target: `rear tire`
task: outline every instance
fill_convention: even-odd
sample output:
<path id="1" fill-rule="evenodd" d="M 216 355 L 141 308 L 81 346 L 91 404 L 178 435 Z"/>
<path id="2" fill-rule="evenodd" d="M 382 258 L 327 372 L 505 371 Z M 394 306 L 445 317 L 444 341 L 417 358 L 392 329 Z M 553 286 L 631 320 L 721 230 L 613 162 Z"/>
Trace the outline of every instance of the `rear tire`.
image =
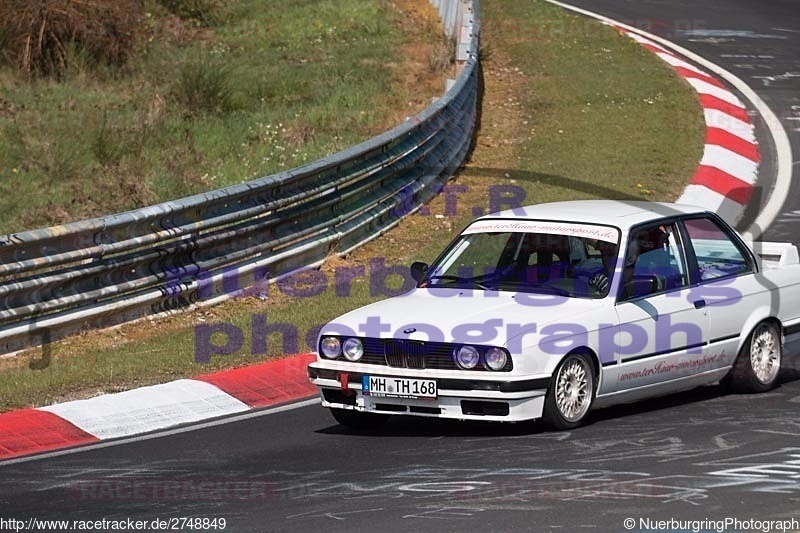
<path id="1" fill-rule="evenodd" d="M 546 395 L 543 416 L 545 423 L 550 427 L 557 430 L 571 429 L 581 425 L 589 412 L 595 396 L 595 377 L 592 363 L 587 355 L 577 353 L 567 355 L 559 364 L 552 378 Z"/>
<path id="2" fill-rule="evenodd" d="M 730 372 L 723 380 L 723 384 L 727 386 L 734 391 L 755 393 L 768 391 L 776 386 L 780 369 L 782 357 L 781 335 L 779 327 L 775 322 L 767 321 L 758 324 L 749 335 L 741 349 Z"/>
<path id="3" fill-rule="evenodd" d="M 390 415 L 371 413 L 366 413 L 354 410 L 349 410 L 332 408 L 330 410 L 333 417 L 339 424 L 353 429 L 362 430 L 376 430 L 383 426 L 388 420 Z"/>

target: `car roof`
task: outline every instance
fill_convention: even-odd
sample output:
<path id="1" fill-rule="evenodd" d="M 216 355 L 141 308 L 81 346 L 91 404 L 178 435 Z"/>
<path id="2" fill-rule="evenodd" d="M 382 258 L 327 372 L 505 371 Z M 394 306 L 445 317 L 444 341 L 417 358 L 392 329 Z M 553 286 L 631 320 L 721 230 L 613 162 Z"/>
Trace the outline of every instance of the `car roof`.
<path id="1" fill-rule="evenodd" d="M 624 230 L 638 224 L 670 216 L 708 212 L 708 209 L 691 205 L 661 202 L 621 200 L 573 200 L 538 204 L 509 209 L 483 216 L 481 219 L 529 219 L 587 223 L 612 225 Z"/>

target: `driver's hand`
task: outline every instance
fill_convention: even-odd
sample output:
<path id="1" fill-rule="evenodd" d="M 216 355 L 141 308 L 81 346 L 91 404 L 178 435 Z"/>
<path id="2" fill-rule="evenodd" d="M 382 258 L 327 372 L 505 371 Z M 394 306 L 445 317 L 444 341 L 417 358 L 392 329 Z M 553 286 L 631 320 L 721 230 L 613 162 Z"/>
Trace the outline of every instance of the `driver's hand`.
<path id="1" fill-rule="evenodd" d="M 604 294 L 608 292 L 609 284 L 609 280 L 607 276 L 603 273 L 598 273 L 593 276 L 588 282 L 589 286 L 596 291 L 600 293 Z"/>

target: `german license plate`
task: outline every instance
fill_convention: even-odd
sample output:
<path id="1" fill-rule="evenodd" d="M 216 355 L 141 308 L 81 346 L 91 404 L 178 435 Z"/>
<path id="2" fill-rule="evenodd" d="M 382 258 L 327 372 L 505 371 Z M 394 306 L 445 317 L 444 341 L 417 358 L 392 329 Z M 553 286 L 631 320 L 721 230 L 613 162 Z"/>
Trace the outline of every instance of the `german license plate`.
<path id="1" fill-rule="evenodd" d="M 362 382 L 362 391 L 365 396 L 392 398 L 417 399 L 425 399 L 429 400 L 437 398 L 437 384 L 436 380 L 372 376 L 364 375 Z"/>

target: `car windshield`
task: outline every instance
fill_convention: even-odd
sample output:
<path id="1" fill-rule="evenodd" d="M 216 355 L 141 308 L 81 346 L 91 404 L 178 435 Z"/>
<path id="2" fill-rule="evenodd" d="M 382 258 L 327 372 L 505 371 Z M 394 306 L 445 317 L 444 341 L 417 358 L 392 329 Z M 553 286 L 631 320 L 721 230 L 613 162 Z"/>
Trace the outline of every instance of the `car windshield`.
<path id="1" fill-rule="evenodd" d="M 536 292 L 583 298 L 599 298 L 607 295 L 619 245 L 619 230 L 609 226 L 534 221 L 500 220 L 482 219 L 470 225 L 427 272 L 420 287 L 447 287 L 520 292 Z"/>

